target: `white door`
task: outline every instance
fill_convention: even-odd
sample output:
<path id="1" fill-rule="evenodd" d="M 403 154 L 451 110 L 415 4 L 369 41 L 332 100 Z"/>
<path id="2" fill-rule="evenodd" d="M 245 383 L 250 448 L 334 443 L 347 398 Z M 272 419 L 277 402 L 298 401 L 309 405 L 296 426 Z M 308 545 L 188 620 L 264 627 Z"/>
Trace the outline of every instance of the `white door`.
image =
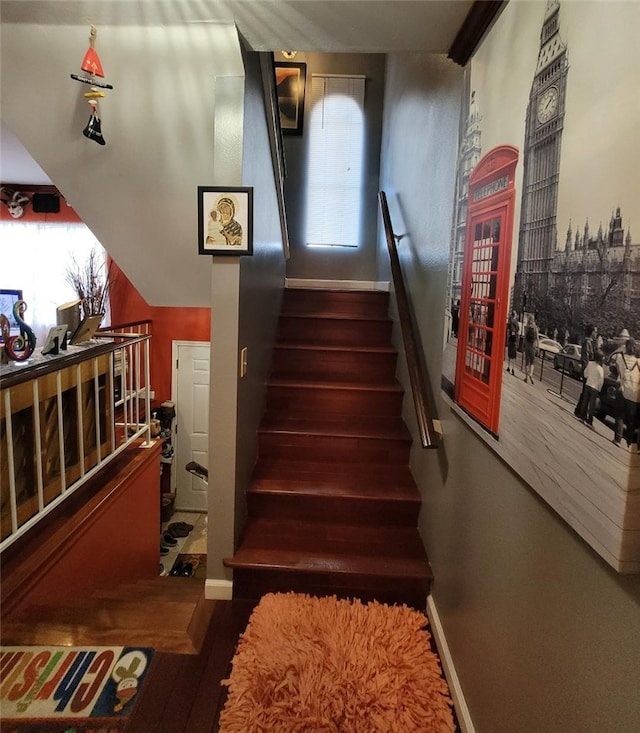
<path id="1" fill-rule="evenodd" d="M 194 461 L 208 468 L 208 434 L 210 355 L 210 344 L 179 342 L 174 344 L 174 398 L 176 409 L 176 425 L 174 467 L 176 486 L 176 509 L 180 510 L 207 511 L 207 487 L 202 480 L 186 471 L 185 467 L 189 462 Z"/>

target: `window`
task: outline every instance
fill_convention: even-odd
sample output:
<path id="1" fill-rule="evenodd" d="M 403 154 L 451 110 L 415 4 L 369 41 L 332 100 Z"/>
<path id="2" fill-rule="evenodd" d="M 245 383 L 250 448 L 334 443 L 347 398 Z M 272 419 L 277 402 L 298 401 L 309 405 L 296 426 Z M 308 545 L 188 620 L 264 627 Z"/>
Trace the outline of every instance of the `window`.
<path id="1" fill-rule="evenodd" d="M 27 307 L 23 319 L 35 332 L 39 346 L 43 344 L 50 327 L 56 325 L 56 307 L 78 297 L 66 280 L 67 268 L 75 262 L 81 264 L 86 261 L 94 248 L 100 258 L 104 258 L 104 249 L 84 224 L 69 223 L 57 224 L 7 221 L 0 223 L 0 239 L 8 244 L 3 254 L 3 261 L 0 276 L 0 288 L 21 288 Z"/>
<path id="2" fill-rule="evenodd" d="M 364 77 L 314 75 L 312 77 L 310 123 L 307 128 L 309 137 L 309 150 L 306 213 L 306 243 L 310 246 L 338 246 L 357 247 L 360 243 L 364 153 Z"/>

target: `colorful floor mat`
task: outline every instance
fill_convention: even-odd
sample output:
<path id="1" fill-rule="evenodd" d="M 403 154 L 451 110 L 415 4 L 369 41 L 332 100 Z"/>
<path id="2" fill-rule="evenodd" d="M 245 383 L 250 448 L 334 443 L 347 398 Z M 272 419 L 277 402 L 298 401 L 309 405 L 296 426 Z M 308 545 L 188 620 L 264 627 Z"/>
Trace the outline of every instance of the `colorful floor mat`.
<path id="1" fill-rule="evenodd" d="M 0 730 L 4 733 L 81 733 L 109 733 L 122 730 L 133 708 L 155 652 L 148 648 L 120 647 L 35 647 L 0 647 Z"/>

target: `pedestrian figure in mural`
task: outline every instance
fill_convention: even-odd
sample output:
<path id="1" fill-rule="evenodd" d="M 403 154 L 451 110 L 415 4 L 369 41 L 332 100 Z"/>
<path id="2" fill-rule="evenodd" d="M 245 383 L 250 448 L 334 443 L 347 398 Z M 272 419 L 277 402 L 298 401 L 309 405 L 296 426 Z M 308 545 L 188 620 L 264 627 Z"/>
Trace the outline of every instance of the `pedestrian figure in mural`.
<path id="1" fill-rule="evenodd" d="M 453 305 L 452 310 L 452 331 L 453 335 L 457 338 L 458 334 L 459 322 L 460 300 L 457 300 L 455 304 Z"/>
<path id="2" fill-rule="evenodd" d="M 506 372 L 513 374 L 515 374 L 513 366 L 517 356 L 517 339 L 519 332 L 519 323 L 517 314 L 515 310 L 513 310 L 507 324 L 507 356 L 508 360 Z"/>
<path id="3" fill-rule="evenodd" d="M 589 324 L 585 328 L 585 335 L 581 347 L 581 369 L 583 385 L 582 390 L 574 411 L 575 416 L 582 421 L 586 421 L 588 394 L 586 388 L 586 381 L 584 375 L 587 365 L 595 359 L 595 339 L 597 332 L 593 325 Z"/>
<path id="4" fill-rule="evenodd" d="M 593 429 L 593 419 L 596 408 L 598 396 L 604 384 L 604 377 L 603 356 L 602 352 L 596 350 L 594 359 L 587 364 L 584 370 L 584 382 L 586 393 L 586 399 L 585 422 L 589 427 Z"/>
<path id="5" fill-rule="evenodd" d="M 533 373 L 535 356 L 538 346 L 538 331 L 533 315 L 528 315 L 525 328 L 523 345 L 524 355 L 524 366 L 525 374 L 524 381 L 533 384 Z"/>
<path id="6" fill-rule="evenodd" d="M 623 400 L 623 406 L 622 413 L 616 416 L 615 434 L 613 443 L 619 446 L 624 436 L 630 451 L 638 452 L 640 444 L 640 359 L 638 357 L 635 339 L 631 338 L 625 342 L 625 351 L 616 354 L 614 362 L 618 373 L 618 378 Z"/>

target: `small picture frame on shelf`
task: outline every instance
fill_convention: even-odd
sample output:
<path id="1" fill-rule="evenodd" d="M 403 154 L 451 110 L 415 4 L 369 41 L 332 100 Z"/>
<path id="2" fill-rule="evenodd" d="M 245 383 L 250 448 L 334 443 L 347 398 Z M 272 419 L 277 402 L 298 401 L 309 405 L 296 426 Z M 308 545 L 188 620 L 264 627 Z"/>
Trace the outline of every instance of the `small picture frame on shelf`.
<path id="1" fill-rule="evenodd" d="M 96 314 L 85 317 L 71 336 L 69 340 L 69 344 L 74 345 L 91 340 L 94 336 L 105 314 Z"/>
<path id="2" fill-rule="evenodd" d="M 60 350 L 66 350 L 67 346 L 67 324 L 62 324 L 51 328 L 49 332 L 45 343 L 42 349 L 42 355 L 57 355 Z"/>
<path id="3" fill-rule="evenodd" d="M 216 187 L 198 186 L 198 218 L 199 254 L 210 255 L 226 255 L 237 256 L 253 254 L 252 230 L 253 222 L 253 188 L 229 187 Z"/>

